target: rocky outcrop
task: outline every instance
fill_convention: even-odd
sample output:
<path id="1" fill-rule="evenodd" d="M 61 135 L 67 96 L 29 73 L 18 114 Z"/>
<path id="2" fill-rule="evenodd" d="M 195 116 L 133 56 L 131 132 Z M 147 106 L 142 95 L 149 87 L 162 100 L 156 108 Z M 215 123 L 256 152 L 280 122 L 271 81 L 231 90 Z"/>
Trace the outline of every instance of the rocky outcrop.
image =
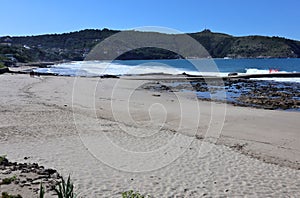
<path id="1" fill-rule="evenodd" d="M 223 81 L 217 80 L 208 80 L 199 80 L 190 82 L 186 81 L 179 82 L 177 81 L 164 82 L 163 84 L 159 82 L 145 84 L 142 88 L 154 91 L 174 91 L 172 92 L 188 90 L 196 92 L 199 99 L 204 100 L 208 100 L 221 101 L 240 106 L 248 106 L 257 108 L 291 110 L 300 110 L 300 83 L 284 82 L 266 81 L 242 79 L 227 79 Z M 216 97 L 218 94 L 225 97 Z"/>
<path id="2" fill-rule="evenodd" d="M 3 67 L 5 68 L 0 68 L 0 74 L 2 74 L 10 71 L 9 70 L 7 67 Z"/>
<path id="3" fill-rule="evenodd" d="M 9 193 L 10 189 L 22 189 L 27 188 L 31 191 L 34 191 L 37 195 L 39 190 L 41 182 L 47 192 L 53 191 L 60 178 L 61 178 L 57 171 L 53 169 L 49 169 L 39 165 L 36 163 L 23 163 L 11 162 L 4 157 L 0 157 L 0 189 Z M 29 159 L 25 157 L 24 159 Z"/>

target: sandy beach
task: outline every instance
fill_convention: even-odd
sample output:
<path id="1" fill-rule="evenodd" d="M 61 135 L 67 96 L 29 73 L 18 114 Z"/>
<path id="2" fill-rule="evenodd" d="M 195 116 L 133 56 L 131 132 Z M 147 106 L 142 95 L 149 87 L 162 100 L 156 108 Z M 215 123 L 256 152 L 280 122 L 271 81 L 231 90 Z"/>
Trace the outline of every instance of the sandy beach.
<path id="1" fill-rule="evenodd" d="M 121 193 L 130 189 L 156 197 L 277 197 L 300 197 L 300 137 L 299 128 L 300 112 L 257 109 L 199 100 L 192 92 L 158 92 L 142 89 L 143 85 L 154 81 L 149 80 L 84 78 L 50 76 L 32 77 L 28 75 L 2 74 L 0 78 L 0 104 L 1 108 L 0 141 L 0 155 L 6 154 L 11 161 L 26 162 L 37 162 L 41 165 L 58 170 L 64 177 L 70 174 L 80 197 L 121 197 Z M 0 191 L 19 192 L 26 198 L 36 197 L 33 191 L 22 188 L 14 188 L 2 185 Z M 0 173 L 0 178 L 6 177 Z M 54 197 L 49 194 L 45 197 Z"/>

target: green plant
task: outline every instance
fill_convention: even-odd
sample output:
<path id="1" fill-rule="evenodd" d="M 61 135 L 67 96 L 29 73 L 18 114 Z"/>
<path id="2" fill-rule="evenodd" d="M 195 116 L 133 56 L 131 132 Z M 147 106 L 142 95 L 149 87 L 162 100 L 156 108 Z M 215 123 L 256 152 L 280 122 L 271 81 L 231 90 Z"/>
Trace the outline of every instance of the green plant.
<path id="1" fill-rule="evenodd" d="M 76 194 L 72 191 L 74 190 L 74 186 L 72 182 L 71 183 L 70 174 L 68 178 L 66 183 L 62 176 L 61 181 L 61 182 L 57 184 L 57 185 L 55 189 L 56 192 L 58 196 L 58 198 L 76 198 Z"/>
<path id="2" fill-rule="evenodd" d="M 122 193 L 122 198 L 144 198 L 148 197 L 150 198 L 149 194 L 148 196 L 144 195 L 142 195 L 138 192 L 135 192 L 132 190 L 127 191 Z"/>
<path id="3" fill-rule="evenodd" d="M 22 198 L 22 196 L 18 194 L 19 195 L 11 195 L 6 192 L 2 192 L 1 197 L 2 198 Z"/>
<path id="4" fill-rule="evenodd" d="M 10 184 L 17 179 L 16 176 L 13 176 L 9 178 L 5 178 L 2 180 L 2 184 L 6 184 L 6 185 Z"/>
<path id="5" fill-rule="evenodd" d="M 6 157 L 6 155 L 2 155 L 4 156 L 0 156 L 0 163 L 1 165 L 3 161 L 7 160 Z"/>
<path id="6" fill-rule="evenodd" d="M 42 184 L 42 181 L 40 184 L 39 197 L 40 198 L 44 198 L 45 192 L 45 190 Z"/>

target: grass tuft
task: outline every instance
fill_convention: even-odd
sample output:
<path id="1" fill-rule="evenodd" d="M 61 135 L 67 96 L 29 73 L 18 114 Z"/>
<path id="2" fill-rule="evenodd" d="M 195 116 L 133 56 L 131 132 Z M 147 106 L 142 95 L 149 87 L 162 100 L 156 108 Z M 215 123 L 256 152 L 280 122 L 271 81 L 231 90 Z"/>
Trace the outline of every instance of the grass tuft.
<path id="1" fill-rule="evenodd" d="M 45 190 L 42 184 L 42 181 L 40 184 L 39 197 L 40 198 L 44 198 L 45 194 Z"/>
<path id="2" fill-rule="evenodd" d="M 140 194 L 139 192 L 135 192 L 132 190 L 127 191 L 122 193 L 122 198 L 150 198 L 149 194 L 148 196 Z"/>
<path id="3" fill-rule="evenodd" d="M 0 164 L 4 163 L 3 162 L 7 160 L 6 155 L 2 155 L 4 156 L 0 156 Z"/>
<path id="4" fill-rule="evenodd" d="M 10 184 L 18 178 L 15 176 L 11 176 L 13 177 L 5 178 L 3 179 L 1 184 L 8 185 Z"/>
<path id="5" fill-rule="evenodd" d="M 76 194 L 74 192 L 74 186 L 72 182 L 71 183 L 70 174 L 67 180 L 67 183 L 62 176 L 61 181 L 61 182 L 57 184 L 57 188 L 56 186 L 55 190 L 58 197 L 59 198 L 76 198 Z"/>

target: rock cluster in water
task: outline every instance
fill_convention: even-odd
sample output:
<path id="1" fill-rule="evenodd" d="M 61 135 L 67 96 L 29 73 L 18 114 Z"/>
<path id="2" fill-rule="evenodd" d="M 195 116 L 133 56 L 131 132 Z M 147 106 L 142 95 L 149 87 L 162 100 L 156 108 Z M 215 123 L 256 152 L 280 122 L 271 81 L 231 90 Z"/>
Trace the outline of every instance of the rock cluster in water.
<path id="1" fill-rule="evenodd" d="M 195 92 L 199 99 L 208 100 L 221 101 L 230 103 L 241 106 L 249 106 L 258 108 L 271 109 L 294 110 L 300 110 L 300 83 L 267 81 L 242 79 L 228 79 L 226 80 L 199 80 L 190 82 L 184 81 L 180 82 L 176 81 L 148 83 L 143 86 L 143 88 L 155 91 L 171 91 L 173 92 L 186 90 Z"/>

